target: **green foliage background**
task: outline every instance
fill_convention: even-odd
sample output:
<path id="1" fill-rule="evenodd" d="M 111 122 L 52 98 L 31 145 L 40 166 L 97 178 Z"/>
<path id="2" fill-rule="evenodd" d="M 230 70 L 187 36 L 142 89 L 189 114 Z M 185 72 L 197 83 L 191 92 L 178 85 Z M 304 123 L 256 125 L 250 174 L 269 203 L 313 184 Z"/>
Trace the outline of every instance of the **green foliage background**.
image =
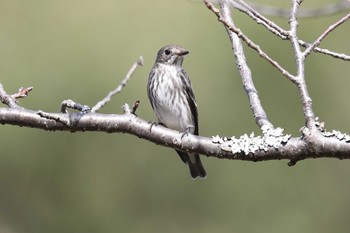
<path id="1" fill-rule="evenodd" d="M 274 161 L 258 163 L 222 160 L 202 157 L 209 176 L 204 180 L 191 180 L 187 170 L 174 151 L 125 134 L 50 132 L 34 129 L 3 125 L 0 130 L 0 232 L 8 233 L 69 232 L 101 233 L 118 232 L 292 232 L 348 232 L 350 208 L 350 164 L 348 160 L 321 159 L 302 161 L 292 168 L 287 167 L 287 161 Z M 230 44 L 223 27 L 201 2 L 182 0 L 115 1 L 69 0 L 0 0 L 0 79 L 8 92 L 13 94 L 19 87 L 35 86 L 29 97 L 20 101 L 21 105 L 32 109 L 57 112 L 62 99 L 73 99 L 84 104 L 93 105 L 117 85 L 140 54 L 144 56 L 145 66 L 138 69 L 126 88 L 104 109 L 103 113 L 122 113 L 121 105 L 126 102 L 131 104 L 137 99 L 142 100 L 137 115 L 148 120 L 155 120 L 146 95 L 146 80 L 158 49 L 165 44 L 178 43 L 191 51 L 184 64 L 192 80 L 199 107 L 201 135 L 209 136 L 216 135 L 238 136 L 244 133 L 260 132 L 254 121 L 240 79 L 237 74 Z M 307 81 L 316 114 L 326 123 L 326 128 L 349 132 L 349 63 L 312 53 L 306 64 Z M 303 124 L 301 106 L 296 87 L 247 47 L 248 60 L 264 106 L 271 121 L 296 137 Z M 289 41 L 280 41 L 245 16 L 235 11 L 240 28 L 272 56 L 291 71 L 295 72 L 292 50 Z M 299 35 L 307 41 L 312 41 L 331 23 L 340 18 L 339 14 L 331 17 L 300 20 Z M 322 43 L 323 47 L 349 54 L 349 21 L 334 32 Z M 306 1 L 307 6 L 320 5 L 326 1 Z M 283 26 L 287 26 L 287 19 L 273 19 Z M 281 5 L 288 7 L 291 1 L 284 1 Z"/>

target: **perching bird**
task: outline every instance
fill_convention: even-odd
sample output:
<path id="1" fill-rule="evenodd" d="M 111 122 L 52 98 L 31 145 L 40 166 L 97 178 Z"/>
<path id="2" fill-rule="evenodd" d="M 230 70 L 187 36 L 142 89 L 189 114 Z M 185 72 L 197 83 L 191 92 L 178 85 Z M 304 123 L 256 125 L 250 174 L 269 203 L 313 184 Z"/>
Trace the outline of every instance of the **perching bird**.
<path id="1" fill-rule="evenodd" d="M 182 67 L 184 56 L 189 53 L 189 52 L 179 45 L 167 45 L 159 50 L 157 56 L 155 63 L 149 75 L 147 88 L 148 96 L 159 123 L 169 128 L 180 131 L 184 133 L 190 133 L 198 135 L 198 115 L 197 106 L 189 77 Z M 176 150 L 184 163 L 188 164 L 192 178 L 200 177 L 204 178 L 207 176 L 198 154 L 188 153 L 182 151 Z"/>

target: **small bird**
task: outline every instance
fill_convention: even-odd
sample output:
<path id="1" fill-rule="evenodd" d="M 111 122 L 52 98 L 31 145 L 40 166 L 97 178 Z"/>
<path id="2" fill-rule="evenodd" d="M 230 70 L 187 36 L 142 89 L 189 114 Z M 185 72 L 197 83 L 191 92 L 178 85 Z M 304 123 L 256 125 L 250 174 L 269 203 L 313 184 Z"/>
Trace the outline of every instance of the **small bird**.
<path id="1" fill-rule="evenodd" d="M 158 119 L 158 122 L 166 127 L 186 133 L 190 133 L 198 135 L 198 115 L 197 106 L 189 77 L 182 67 L 184 56 L 188 54 L 189 52 L 179 45 L 168 45 L 161 48 L 158 52 L 155 63 L 150 73 L 148 78 L 147 93 L 153 109 Z M 198 154 L 188 153 L 178 150 L 176 151 L 184 163 L 188 164 L 191 176 L 194 180 L 197 177 L 206 178 L 206 172 L 202 164 Z"/>

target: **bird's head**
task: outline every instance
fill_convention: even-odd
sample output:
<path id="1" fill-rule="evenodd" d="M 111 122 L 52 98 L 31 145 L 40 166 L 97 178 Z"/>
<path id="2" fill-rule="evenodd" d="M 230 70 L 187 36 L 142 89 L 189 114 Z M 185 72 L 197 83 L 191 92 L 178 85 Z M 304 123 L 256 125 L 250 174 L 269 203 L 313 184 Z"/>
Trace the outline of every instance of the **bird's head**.
<path id="1" fill-rule="evenodd" d="M 177 65 L 181 66 L 183 62 L 184 56 L 190 52 L 178 45 L 168 45 L 163 47 L 158 51 L 156 62 L 164 64 L 173 65 Z"/>

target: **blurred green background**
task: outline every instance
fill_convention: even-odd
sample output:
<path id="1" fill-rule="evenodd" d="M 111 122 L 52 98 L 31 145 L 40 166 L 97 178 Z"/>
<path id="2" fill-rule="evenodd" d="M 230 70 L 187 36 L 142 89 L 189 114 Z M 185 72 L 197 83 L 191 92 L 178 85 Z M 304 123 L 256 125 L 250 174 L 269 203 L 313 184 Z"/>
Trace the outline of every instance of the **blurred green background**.
<path id="1" fill-rule="evenodd" d="M 187 169 L 173 150 L 159 146 L 126 134 L 47 132 L 41 130 L 5 125 L 0 128 L 0 233 L 74 232 L 98 233 L 123 232 L 285 232 L 348 232 L 350 228 L 349 218 L 350 212 L 350 164 L 348 160 L 322 159 L 302 161 L 292 168 L 287 166 L 287 161 L 272 161 L 258 163 L 201 158 L 209 176 L 204 180 L 192 180 Z M 177 43 L 191 51 L 183 64 L 191 77 L 199 108 L 201 136 L 218 135 L 236 136 L 254 131 L 259 134 L 237 71 L 228 38 L 223 27 L 201 2 L 185 0 L 130 0 L 126 1 L 58 0 L 0 0 L 0 79 L 8 93 L 14 93 L 19 87 L 35 86 L 29 97 L 20 101 L 21 105 L 30 109 L 57 112 L 62 99 L 72 99 L 92 106 L 120 82 L 131 65 L 140 55 L 144 55 L 145 65 L 138 69 L 126 87 L 102 112 L 107 113 L 122 113 L 121 105 L 126 102 L 131 104 L 137 99 L 142 100 L 137 115 L 148 120 L 156 120 L 146 96 L 146 81 L 158 49 L 166 44 Z M 326 128 L 349 132 L 349 63 L 313 53 L 306 62 L 307 81 L 316 114 L 326 123 Z M 264 106 L 271 121 L 296 137 L 303 124 L 301 106 L 296 89 L 290 82 L 253 51 L 246 49 L 249 63 Z M 268 53 L 291 71 L 295 70 L 290 42 L 279 40 L 243 15 L 235 11 L 239 27 Z M 300 20 L 299 35 L 310 42 L 343 14 L 321 18 Z M 323 47 L 349 54 L 350 27 L 348 22 L 334 32 L 322 43 Z M 317 6 L 329 1 L 305 1 L 306 6 Z M 286 28 L 288 19 L 272 18 Z M 290 0 L 278 3 L 288 8 Z"/>

